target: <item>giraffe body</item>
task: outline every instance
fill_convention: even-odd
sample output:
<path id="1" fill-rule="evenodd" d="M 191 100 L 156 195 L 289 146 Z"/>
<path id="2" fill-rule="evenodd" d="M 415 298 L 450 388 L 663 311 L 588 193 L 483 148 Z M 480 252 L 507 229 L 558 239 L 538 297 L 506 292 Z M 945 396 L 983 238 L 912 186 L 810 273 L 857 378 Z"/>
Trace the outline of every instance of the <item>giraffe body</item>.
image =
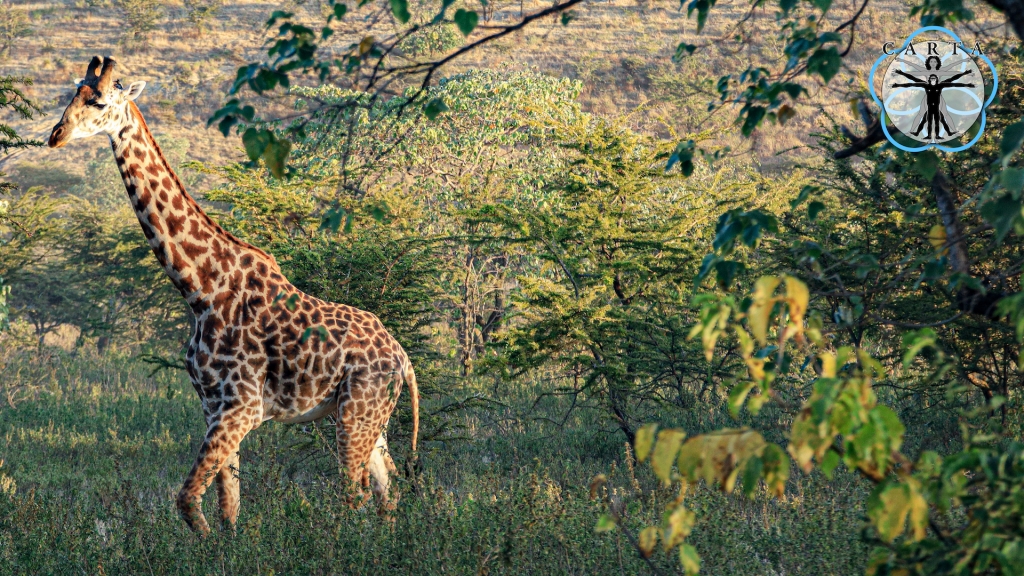
<path id="1" fill-rule="evenodd" d="M 208 429 L 193 466 L 178 496 L 177 506 L 190 527 L 204 533 L 210 530 L 200 508 L 202 496 L 215 478 L 223 523 L 233 526 L 238 514 L 238 448 L 245 435 L 267 420 L 296 424 L 335 415 L 339 466 L 350 481 L 349 501 L 358 506 L 368 486 L 376 497 L 382 514 L 394 507 L 388 497 L 388 477 L 396 470 L 387 449 L 384 433 L 404 384 L 409 383 L 414 423 L 412 445 L 414 452 L 418 427 L 418 392 L 414 373 L 407 354 L 373 314 L 344 305 L 325 302 L 300 292 L 286 280 L 273 257 L 225 232 L 192 199 L 163 156 L 134 101 L 146 83 L 133 83 L 124 91 L 111 77 L 114 61 L 104 58 L 102 74 L 96 74 L 101 60 L 94 58 L 71 103 L 49 138 L 50 147 L 58 148 L 70 140 L 102 133 L 108 136 L 129 198 L 155 256 L 194 313 L 197 323 L 186 353 L 186 367 L 203 409 Z"/>

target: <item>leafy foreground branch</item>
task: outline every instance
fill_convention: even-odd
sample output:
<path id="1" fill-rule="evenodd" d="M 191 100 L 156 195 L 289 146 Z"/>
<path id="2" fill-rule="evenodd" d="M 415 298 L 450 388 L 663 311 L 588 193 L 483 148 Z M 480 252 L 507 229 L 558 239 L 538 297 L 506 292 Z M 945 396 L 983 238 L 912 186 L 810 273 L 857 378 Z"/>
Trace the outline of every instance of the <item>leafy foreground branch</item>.
<path id="1" fill-rule="evenodd" d="M 793 277 L 765 277 L 758 279 L 750 296 L 738 302 L 731 294 L 702 296 L 700 320 L 689 337 L 701 336 L 708 359 L 714 356 L 719 339 L 734 339 L 747 369 L 729 394 L 729 409 L 735 418 L 744 408 L 755 416 L 768 401 L 779 401 L 780 382 L 802 376 L 812 379 L 812 390 L 792 422 L 787 447 L 767 441 L 760 432 L 748 428 L 724 429 L 686 439 L 686 432 L 675 428 L 659 430 L 651 423 L 637 431 L 634 447 L 638 462 L 649 460 L 654 473 L 665 486 L 678 485 L 678 497 L 666 507 L 661 525 L 645 527 L 631 542 L 644 558 L 650 558 L 660 540 L 665 553 L 675 552 L 687 574 L 697 574 L 701 565 L 697 550 L 685 541 L 696 524 L 696 514 L 686 506 L 687 489 L 702 480 L 731 494 L 739 482 L 745 495 L 752 496 L 762 480 L 774 497 L 783 498 L 792 460 L 806 474 L 818 469 L 830 479 L 840 463 L 874 484 L 866 505 L 869 527 L 866 537 L 875 545 L 866 574 L 1017 574 L 1024 561 L 1024 531 L 1019 520 L 1024 509 L 1024 444 L 1001 441 L 996 434 L 965 434 L 964 449 L 945 458 L 933 451 L 924 451 L 914 460 L 902 452 L 905 428 L 894 410 L 879 402 L 872 385 L 888 376 L 886 368 L 865 349 L 845 346 L 833 350 L 819 314 L 808 311 L 809 291 L 803 282 Z M 624 507 L 607 488 L 607 477 L 599 474 L 591 484 L 592 497 L 603 489 L 608 512 L 598 520 L 597 531 L 627 530 L 622 526 Z M 935 344 L 926 329 L 905 337 L 904 368 Z M 967 417 L 984 416 L 1005 401 L 997 397 Z M 802 368 L 795 368 L 796 357 L 805 357 Z"/>

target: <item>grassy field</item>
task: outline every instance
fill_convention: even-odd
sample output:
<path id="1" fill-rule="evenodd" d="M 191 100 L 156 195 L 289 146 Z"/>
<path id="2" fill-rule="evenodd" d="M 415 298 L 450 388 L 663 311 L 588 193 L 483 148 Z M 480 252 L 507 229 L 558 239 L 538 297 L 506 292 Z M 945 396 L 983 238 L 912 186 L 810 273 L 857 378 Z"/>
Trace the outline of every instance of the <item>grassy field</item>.
<path id="1" fill-rule="evenodd" d="M 149 377 L 150 366 L 122 356 L 99 358 L 51 351 L 45 362 L 22 354 L 9 357 L 4 369 L 5 404 L 0 410 L 0 442 L 4 491 L 0 496 L 0 574 L 379 574 L 385 571 L 422 574 L 632 574 L 653 572 L 621 535 L 594 533 L 603 504 L 589 499 L 588 483 L 596 473 L 609 473 L 615 500 L 622 500 L 633 528 L 655 521 L 674 494 L 661 489 L 646 466 L 632 472 L 627 465 L 622 437 L 597 418 L 576 411 L 561 427 L 544 419 L 561 419 L 561 403 L 553 401 L 531 410 L 529 388 L 503 390 L 493 409 L 443 410 L 473 390 L 454 390 L 423 405 L 432 422 L 464 427 L 456 440 L 422 442 L 423 472 L 414 482 L 403 476 L 396 481 L 402 496 L 394 524 L 383 523 L 369 508 L 352 511 L 342 503 L 330 429 L 267 423 L 242 444 L 242 506 L 237 534 L 216 531 L 204 541 L 188 531 L 173 507 L 173 498 L 192 461 L 204 428 L 197 398 L 183 375 L 165 372 Z M 705 574 L 853 574 L 861 571 L 867 551 L 858 539 L 865 486 L 851 475 L 826 483 L 822 477 L 796 476 L 783 502 L 761 494 L 750 500 L 698 486 L 686 498 L 700 517 L 690 541 L 703 553 Z M 719 410 L 695 411 L 684 425 L 693 432 L 721 424 L 711 415 Z M 658 573 L 677 573 L 679 562 L 658 552 L 650 559 Z M 400 436 L 391 442 L 401 468 L 408 445 Z M 214 490 L 203 503 L 210 518 L 216 518 Z"/>

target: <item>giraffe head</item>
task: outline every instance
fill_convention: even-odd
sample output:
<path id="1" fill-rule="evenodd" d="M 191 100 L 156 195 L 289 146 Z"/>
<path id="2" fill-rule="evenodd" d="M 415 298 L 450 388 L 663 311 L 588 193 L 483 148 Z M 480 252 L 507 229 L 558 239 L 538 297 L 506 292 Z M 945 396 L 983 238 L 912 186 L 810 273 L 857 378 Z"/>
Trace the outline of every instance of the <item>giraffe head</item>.
<path id="1" fill-rule="evenodd" d="M 106 56 L 101 62 L 100 57 L 94 57 L 88 67 L 86 77 L 77 82 L 77 91 L 73 99 L 64 112 L 62 118 L 54 127 L 48 141 L 49 148 L 60 148 L 70 140 L 87 137 L 102 133 L 112 136 L 129 121 L 129 103 L 141 95 L 146 83 L 141 81 L 130 84 L 127 89 L 123 89 L 118 81 L 113 80 L 114 60 Z"/>

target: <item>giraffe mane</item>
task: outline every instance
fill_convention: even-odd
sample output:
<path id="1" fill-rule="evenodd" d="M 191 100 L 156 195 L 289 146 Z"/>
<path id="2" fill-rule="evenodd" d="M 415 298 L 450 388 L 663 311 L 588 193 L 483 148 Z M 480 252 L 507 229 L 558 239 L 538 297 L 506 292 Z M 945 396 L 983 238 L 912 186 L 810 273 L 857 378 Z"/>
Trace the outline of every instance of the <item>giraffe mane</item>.
<path id="1" fill-rule="evenodd" d="M 135 117 L 139 127 L 145 136 L 152 144 L 158 159 L 170 175 L 174 182 L 184 195 L 187 201 L 191 203 L 198 212 L 205 214 L 205 212 L 188 192 L 186 188 L 163 154 L 162 150 L 150 130 L 140 110 L 134 101 L 128 103 L 131 114 Z M 217 231 L 229 241 L 245 249 L 250 250 L 266 258 L 270 263 L 273 270 L 277 272 L 281 271 L 279 265 L 271 254 L 251 244 L 240 239 L 224 229 L 220 225 L 215 223 Z"/>

